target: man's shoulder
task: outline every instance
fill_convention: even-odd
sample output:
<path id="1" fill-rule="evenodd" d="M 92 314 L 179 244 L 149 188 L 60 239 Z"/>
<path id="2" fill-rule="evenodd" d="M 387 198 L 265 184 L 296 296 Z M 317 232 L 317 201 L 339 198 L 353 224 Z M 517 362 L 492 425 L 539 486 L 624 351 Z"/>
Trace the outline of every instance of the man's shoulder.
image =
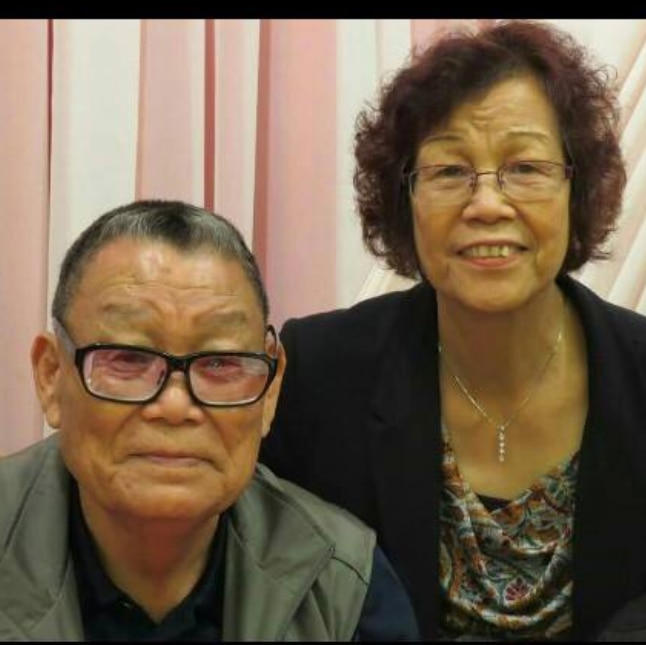
<path id="1" fill-rule="evenodd" d="M 254 518 L 253 531 L 269 542 L 275 540 L 284 547 L 282 536 L 289 535 L 293 553 L 309 548 L 333 551 L 332 557 L 350 567 L 365 581 L 369 581 L 372 564 L 372 556 L 376 541 L 375 532 L 360 520 L 344 509 L 324 500 L 295 484 L 278 477 L 266 466 L 258 464 L 250 486 L 235 506 L 239 507 L 241 502 L 246 505 L 246 516 Z"/>
<path id="2" fill-rule="evenodd" d="M 265 506 L 274 514 L 273 532 L 280 549 L 285 549 L 284 532 L 296 529 L 297 537 L 290 542 L 289 553 L 291 558 L 304 539 L 308 545 L 320 541 L 328 555 L 332 568 L 327 571 L 334 583 L 325 587 L 327 593 L 333 593 L 334 597 L 327 600 L 332 604 L 337 603 L 341 609 L 341 616 L 354 603 L 353 619 L 349 623 L 358 640 L 381 641 L 406 641 L 419 639 L 419 633 L 413 609 L 405 589 L 387 558 L 377 545 L 375 532 L 351 513 L 310 493 L 297 485 L 276 476 L 266 466 L 258 465 L 253 483 Z M 287 567 L 292 568 L 299 565 L 292 560 Z M 311 532 L 309 539 L 302 531 Z M 318 563 L 327 559 L 318 557 Z"/>
<path id="3" fill-rule="evenodd" d="M 0 495 L 11 497 L 20 490 L 29 486 L 42 470 L 44 462 L 58 457 L 58 438 L 55 434 L 12 454 L 0 458 Z"/>
<path id="4" fill-rule="evenodd" d="M 25 500 L 36 481 L 40 477 L 47 471 L 49 465 L 60 459 L 58 451 L 58 438 L 55 434 L 18 452 L 0 458 L 0 545 L 5 543 L 8 536 L 7 532 L 13 524 L 11 518 L 20 512 Z"/>

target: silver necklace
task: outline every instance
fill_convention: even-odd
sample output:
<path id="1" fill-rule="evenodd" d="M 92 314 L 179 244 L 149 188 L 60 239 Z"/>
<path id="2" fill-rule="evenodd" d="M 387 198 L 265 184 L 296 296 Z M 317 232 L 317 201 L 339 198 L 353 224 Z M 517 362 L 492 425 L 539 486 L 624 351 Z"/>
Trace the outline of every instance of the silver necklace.
<path id="1" fill-rule="evenodd" d="M 536 375 L 534 386 L 523 399 L 512 415 L 502 422 L 496 422 L 478 401 L 452 367 L 443 353 L 441 341 L 438 344 L 438 350 L 452 378 L 466 398 L 491 425 L 495 427 L 497 431 L 498 451 L 498 461 L 502 463 L 505 461 L 506 445 L 506 431 L 509 426 L 519 415 L 532 398 L 536 391 L 549 365 L 556 353 L 562 339 L 565 316 L 565 303 L 564 303 L 562 316 L 559 331 L 555 342 L 544 363 Z"/>

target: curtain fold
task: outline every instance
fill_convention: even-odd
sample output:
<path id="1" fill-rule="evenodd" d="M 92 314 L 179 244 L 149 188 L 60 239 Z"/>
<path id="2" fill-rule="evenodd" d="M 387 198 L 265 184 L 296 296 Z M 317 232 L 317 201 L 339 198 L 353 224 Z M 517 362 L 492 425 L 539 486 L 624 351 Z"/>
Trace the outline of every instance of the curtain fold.
<path id="1" fill-rule="evenodd" d="M 139 59 L 138 115 L 138 129 L 133 134 L 137 146 L 136 197 L 140 199 L 153 198 L 176 199 L 201 204 L 204 199 L 205 63 L 205 26 L 203 20 L 141 20 L 139 27 L 140 54 Z"/>
<path id="2" fill-rule="evenodd" d="M 42 422 L 33 388 L 29 355 L 32 338 L 45 325 L 45 298 L 47 285 L 48 231 L 48 171 L 49 68 L 48 64 L 49 34 L 47 20 L 0 20 L 0 139 L 3 153 L 0 158 L 0 333 L 3 339 L 2 366 L 0 370 L 0 416 L 2 423 L 0 434 L 0 453 L 15 450 L 35 440 L 41 433 Z"/>

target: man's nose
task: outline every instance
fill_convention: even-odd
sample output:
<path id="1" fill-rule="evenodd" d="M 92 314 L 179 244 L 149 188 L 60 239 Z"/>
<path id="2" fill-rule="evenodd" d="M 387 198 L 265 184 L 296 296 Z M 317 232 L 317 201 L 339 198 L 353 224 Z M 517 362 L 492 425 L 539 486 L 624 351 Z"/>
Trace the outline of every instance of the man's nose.
<path id="1" fill-rule="evenodd" d="M 163 419 L 170 425 L 180 425 L 188 421 L 198 421 L 203 413 L 201 407 L 193 398 L 190 392 L 188 382 L 188 375 L 180 370 L 173 370 L 163 388 L 155 399 L 147 405 L 144 413 L 151 417 Z"/>

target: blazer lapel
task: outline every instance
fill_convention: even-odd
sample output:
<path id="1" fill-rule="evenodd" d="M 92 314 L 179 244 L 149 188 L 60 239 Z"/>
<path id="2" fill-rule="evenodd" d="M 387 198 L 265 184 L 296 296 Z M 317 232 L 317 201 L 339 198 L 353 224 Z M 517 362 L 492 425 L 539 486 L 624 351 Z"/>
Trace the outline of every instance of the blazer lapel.
<path id="1" fill-rule="evenodd" d="M 430 287 L 424 285 L 412 290 L 393 326 L 385 352 L 383 367 L 372 403 L 368 422 L 370 426 L 372 475 L 375 483 L 378 512 L 378 528 L 381 544 L 393 562 L 413 601 L 422 635 L 425 639 L 433 637 L 437 628 L 439 603 L 439 501 L 441 489 L 441 444 L 439 388 L 437 364 L 437 325 L 435 295 Z"/>
<path id="2" fill-rule="evenodd" d="M 636 461 L 645 454 L 644 431 L 646 408 L 643 367 L 646 363 L 646 348 L 634 345 L 627 325 L 617 336 L 614 324 L 610 324 L 609 306 L 587 289 L 568 280 L 563 286 L 580 313 L 585 328 L 589 371 L 589 411 L 580 453 L 573 541 L 573 607 L 576 638 L 593 638 L 618 608 L 643 591 L 646 577 L 646 561 L 643 554 L 646 541 L 646 509 L 643 473 L 644 465 Z"/>

